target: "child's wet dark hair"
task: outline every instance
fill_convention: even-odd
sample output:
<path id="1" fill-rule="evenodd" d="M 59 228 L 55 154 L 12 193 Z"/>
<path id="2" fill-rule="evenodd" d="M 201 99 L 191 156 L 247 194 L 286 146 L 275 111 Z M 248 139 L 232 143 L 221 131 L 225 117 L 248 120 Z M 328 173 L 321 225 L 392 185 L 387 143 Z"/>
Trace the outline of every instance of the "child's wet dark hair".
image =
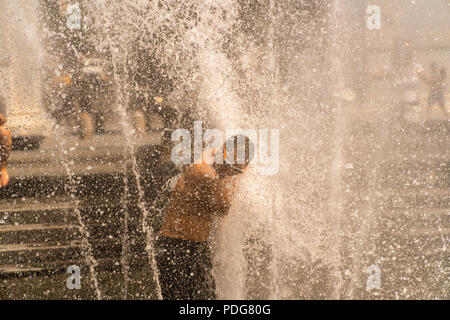
<path id="1" fill-rule="evenodd" d="M 236 175 L 240 174 L 245 172 L 245 169 L 253 158 L 255 149 L 254 145 L 248 137 L 243 135 L 236 135 L 231 137 L 227 140 L 223 146 L 224 164 L 215 164 L 215 168 L 220 177 L 224 177 Z M 245 149 L 245 154 L 244 159 L 239 159 L 238 152 L 239 154 L 239 146 L 244 143 Z M 227 152 L 233 152 L 234 154 L 231 161 L 229 161 L 229 156 L 227 159 Z"/>
<path id="2" fill-rule="evenodd" d="M 235 154 L 234 153 L 233 159 L 235 163 L 239 164 L 237 154 L 239 149 L 239 145 L 243 143 L 244 143 L 245 149 L 245 164 L 248 165 L 253 158 L 254 156 L 255 149 L 254 145 L 251 140 L 247 136 L 243 135 L 236 135 L 231 137 L 227 140 L 223 146 L 224 150 L 224 158 L 226 158 L 226 151 L 227 153 L 231 145 L 233 149 Z"/>

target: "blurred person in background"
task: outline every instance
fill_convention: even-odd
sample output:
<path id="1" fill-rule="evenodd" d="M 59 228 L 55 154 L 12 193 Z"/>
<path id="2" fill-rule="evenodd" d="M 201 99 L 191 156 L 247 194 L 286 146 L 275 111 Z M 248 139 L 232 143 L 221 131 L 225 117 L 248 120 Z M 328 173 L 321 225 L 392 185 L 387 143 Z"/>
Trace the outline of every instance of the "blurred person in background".
<path id="1" fill-rule="evenodd" d="M 419 105 L 419 97 L 418 92 L 419 80 L 417 74 L 417 65 L 415 62 L 415 52 L 410 43 L 399 39 L 394 46 L 392 60 L 392 70 L 390 75 L 389 75 L 392 81 L 394 90 L 394 105 L 393 116 L 394 124 L 398 125 L 403 122 L 405 114 L 413 107 Z"/>
<path id="2" fill-rule="evenodd" d="M 0 95 L 0 114 L 4 114 L 2 115 L 6 116 L 6 104 L 5 100 L 1 94 Z"/>
<path id="3" fill-rule="evenodd" d="M 6 166 L 10 153 L 12 145 L 11 134 L 9 130 L 5 126 L 6 121 L 6 117 L 0 112 L 0 188 L 7 186 L 9 182 L 9 175 Z M 4 110 L 4 104 L 0 96 L 0 110 Z"/>
<path id="4" fill-rule="evenodd" d="M 450 120 L 445 104 L 445 91 L 446 85 L 445 81 L 447 76 L 445 67 L 441 67 L 440 71 L 436 62 L 432 62 L 430 65 L 430 74 L 426 75 L 423 71 L 419 73 L 420 77 L 423 81 L 429 85 L 430 91 L 428 99 L 428 103 L 426 111 L 426 118 L 428 118 L 428 114 L 431 108 L 437 105 L 441 108 L 443 114 L 446 120 Z"/>

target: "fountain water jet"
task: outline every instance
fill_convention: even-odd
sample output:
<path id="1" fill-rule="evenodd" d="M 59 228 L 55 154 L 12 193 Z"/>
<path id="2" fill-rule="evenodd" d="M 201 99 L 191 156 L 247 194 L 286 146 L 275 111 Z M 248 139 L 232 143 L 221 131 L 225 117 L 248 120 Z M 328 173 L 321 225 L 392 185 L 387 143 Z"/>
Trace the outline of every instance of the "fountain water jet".
<path id="1" fill-rule="evenodd" d="M 135 142 L 135 130 L 128 119 L 127 110 L 129 103 L 129 80 L 127 76 L 127 66 L 128 56 L 127 38 L 131 35 L 126 32 L 116 30 L 113 23 L 117 22 L 113 17 L 118 13 L 113 10 L 121 7 L 115 8 L 111 6 L 109 11 L 105 11 L 103 16 L 99 16 L 104 23 L 104 27 L 111 32 L 106 33 L 106 45 L 113 47 L 111 51 L 112 61 L 114 69 L 114 78 L 117 85 L 117 97 L 116 106 L 120 119 L 120 123 L 125 141 L 124 142 L 124 155 L 128 161 L 135 179 L 138 193 L 137 204 L 142 214 L 141 221 L 142 230 L 144 231 L 146 243 L 145 249 L 147 253 L 151 270 L 152 280 L 155 285 L 156 297 L 162 300 L 161 290 L 157 273 L 157 267 L 155 257 L 155 251 L 153 243 L 154 237 L 152 228 L 149 224 L 149 216 L 144 197 L 144 190 L 141 184 L 141 177 L 135 155 L 136 151 Z M 127 290 L 128 262 L 128 253 L 126 240 L 128 236 L 128 224 L 129 216 L 128 211 L 125 207 L 124 214 L 124 219 L 125 229 L 123 241 L 122 259 L 124 274 L 124 290 L 126 295 Z M 124 182 L 127 190 L 128 180 L 124 176 Z M 124 165 L 125 173 L 127 170 L 127 161 Z M 125 44 L 123 47 L 117 45 L 120 43 Z M 94 7 L 91 10 L 99 9 Z"/>
<path id="2" fill-rule="evenodd" d="M 121 154 L 120 177 L 112 205 L 121 217 L 88 234 L 89 225 L 82 215 L 84 208 L 75 210 L 76 221 L 82 236 L 82 253 L 87 263 L 96 297 L 100 299 L 118 293 L 96 278 L 100 270 L 93 255 L 90 237 L 115 246 L 99 251 L 119 255 L 123 274 L 122 298 L 131 297 L 134 241 L 132 227 L 134 211 L 139 214 L 138 237 L 142 228 L 145 236 L 144 269 L 151 271 L 152 297 L 161 298 L 154 255 L 152 224 L 157 220 L 151 213 L 163 210 L 158 202 L 167 201 L 173 181 L 167 181 L 155 199 L 147 200 L 146 173 L 138 171 L 138 139 L 128 117 L 136 83 L 132 76 L 141 72 L 136 52 L 157 57 L 167 68 L 166 76 L 174 82 L 174 92 L 165 102 L 196 120 L 201 120 L 208 128 L 231 129 L 276 128 L 281 132 L 279 173 L 272 176 L 261 176 L 252 168 L 242 176 L 229 215 L 217 220 L 210 240 L 214 247 L 214 273 L 219 299 L 284 299 L 382 297 L 445 296 L 446 244 L 445 214 L 447 199 L 440 188 L 447 186 L 445 158 L 436 150 L 445 139 L 440 137 L 433 141 L 428 135 L 414 129 L 415 140 L 403 150 L 393 148 L 404 144 L 391 129 L 402 125 L 392 125 L 394 98 L 373 99 L 390 85 L 387 81 L 372 93 L 371 103 L 365 104 L 362 95 L 370 96 L 372 80 L 365 74 L 370 64 L 368 37 L 364 30 L 365 1 L 226 0 L 155 1 L 141 0 L 87 1 L 86 8 L 93 29 L 86 36 L 94 40 L 96 51 L 112 58 L 118 103 L 112 107 L 119 115 Z M 7 75 L 14 89 L 8 99 L 16 104 L 41 105 L 35 79 L 27 79 L 27 66 L 40 66 L 38 28 L 24 17 L 30 17 L 29 6 L 22 1 L 7 2 L 8 14 L 2 11 L 0 27 L 8 24 L 7 38 L 13 38 L 13 25 L 22 19 L 27 26 L 17 34 L 29 52 L 16 52 L 22 46 L 6 40 L 7 50 L 18 54 Z M 81 186 L 75 178 L 76 163 L 72 163 L 68 142 L 56 128 L 52 137 L 59 141 L 65 172 L 61 178 L 70 177 L 64 189 L 78 207 L 83 198 L 75 196 Z M 383 269 L 383 290 L 369 292 L 365 286 L 367 278 L 364 272 L 370 264 L 379 264 Z M 189 110 L 175 97 L 197 93 L 193 109 Z M 374 104 L 379 122 L 365 119 L 368 104 Z M 426 142 L 424 161 L 410 160 L 409 155 L 420 157 L 420 139 Z M 115 232 L 117 226 L 123 233 L 122 239 L 112 239 L 109 232 Z M 400 14 L 407 1 L 400 1 L 394 11 Z M 18 89 L 18 83 L 32 81 L 32 86 Z M 436 264 L 437 276 L 428 272 L 432 263 Z M 75 243 L 71 243 L 66 258 L 71 258 Z M 437 243 L 437 254 L 425 249 Z M 419 226 L 417 230 L 405 229 L 414 222 Z M 391 172 L 401 167 L 408 170 L 400 174 Z M 407 271 L 389 272 L 394 268 L 402 269 L 407 264 Z M 429 156 L 436 151 L 438 165 Z M 416 195 L 421 183 L 425 195 Z M 101 230 L 108 234 L 108 241 L 96 230 Z M 350 88 L 356 92 L 350 93 L 350 102 L 345 97 Z M 413 213 L 423 215 L 418 219 L 411 219 Z M 399 222 L 399 214 L 406 218 L 404 224 Z M 9 14 L 17 5 L 16 16 Z M 378 50 L 390 51 L 384 44 Z M 145 87 L 141 93 L 152 95 Z M 58 224 L 60 216 L 50 223 Z M 159 168 L 149 174 L 158 175 Z M 44 213 L 38 218 L 47 221 Z"/>
<path id="3" fill-rule="evenodd" d="M 68 154 L 64 136 L 55 125 L 48 121 L 48 117 L 42 107 L 42 81 L 40 73 L 44 56 L 44 52 L 38 17 L 39 8 L 38 1 L 20 1 L 0 3 L 4 7 L 2 14 L 7 14 L 4 20 L 2 16 L 2 24 L 5 28 L 6 37 L 2 39 L 7 45 L 6 56 L 10 59 L 9 72 L 10 76 L 8 88 L 10 92 L 9 106 L 7 113 L 11 118 L 12 131 L 16 135 L 26 135 L 35 134 L 42 137 L 47 136 L 57 141 L 61 154 Z M 90 234 L 82 218 L 79 208 L 80 201 L 75 197 L 77 182 L 74 178 L 72 167 L 73 163 L 64 157 L 62 163 L 68 178 L 68 182 L 65 186 L 66 192 L 74 202 L 74 211 L 78 224 L 78 228 L 81 235 L 81 249 L 88 267 L 93 288 L 98 299 L 102 300 L 102 294 L 100 289 L 96 269 L 98 264 L 93 254 L 91 245 L 89 241 Z M 21 24 L 25 26 L 21 29 L 16 31 L 16 26 Z M 51 126 L 55 131 L 48 132 Z M 37 133 L 35 127 L 40 128 Z M 21 122 L 16 122 L 19 118 Z"/>

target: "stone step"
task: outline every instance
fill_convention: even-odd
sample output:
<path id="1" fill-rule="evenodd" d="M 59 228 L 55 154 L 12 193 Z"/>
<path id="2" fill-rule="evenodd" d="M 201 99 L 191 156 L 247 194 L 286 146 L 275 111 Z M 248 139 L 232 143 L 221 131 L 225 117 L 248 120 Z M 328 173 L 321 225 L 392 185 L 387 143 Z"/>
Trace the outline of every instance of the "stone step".
<path id="1" fill-rule="evenodd" d="M 42 242 L 46 243 L 53 242 L 72 241 L 81 239 L 80 227 L 76 225 L 57 225 L 35 224 L 27 224 L 25 225 L 0 225 L 0 245 L 13 244 L 23 244 L 38 243 Z M 87 225 L 86 229 L 89 233 L 89 239 L 119 239 L 123 233 L 123 227 L 120 222 L 114 222 L 105 222 L 100 225 Z M 143 235 L 141 224 L 136 221 L 128 225 L 128 233 L 130 238 L 139 237 Z"/>
<path id="2" fill-rule="evenodd" d="M 408 229 L 401 230 L 397 228 L 395 229 L 381 229 L 377 240 L 378 244 L 379 252 L 383 252 L 383 255 L 395 256 L 414 257 L 426 255 L 431 256 L 438 254 L 450 253 L 449 248 L 450 228 L 426 229 L 428 228 Z"/>
<path id="3" fill-rule="evenodd" d="M 76 240 L 80 238 L 79 228 L 75 225 L 56 225 L 34 224 L 28 224 L 24 225 L 0 225 L 0 245 L 12 244 L 33 243 L 47 242 L 66 241 Z"/>
<path id="4" fill-rule="evenodd" d="M 79 266 L 83 274 L 89 274 L 89 268 L 84 257 L 78 257 L 80 258 L 68 260 L 39 263 L 8 264 L 0 265 L 0 279 L 16 278 L 21 277 L 40 276 L 58 273 L 66 273 L 67 267 L 74 265 Z M 109 257 L 107 258 L 103 258 L 97 259 L 97 265 L 94 269 L 98 272 L 106 271 L 117 272 L 121 270 L 122 266 L 121 257 Z M 146 255 L 140 255 L 138 256 L 130 256 L 128 263 L 129 269 L 131 271 L 141 270 L 149 267 L 149 261 Z"/>
<path id="5" fill-rule="evenodd" d="M 45 243 L 39 243 L 31 245 L 28 244 L 22 245 L 13 244 L 0 246 L 0 257 L 1 265 L 36 264 L 45 263 L 49 263 L 57 261 L 69 261 L 79 259 L 82 255 L 80 246 L 69 244 L 71 243 L 65 243 L 49 245 Z"/>
<path id="6" fill-rule="evenodd" d="M 450 238 L 450 227 L 446 228 L 414 228 L 410 230 L 409 231 L 409 235 L 410 235 L 415 238 L 422 237 L 430 237 L 428 236 L 434 237 L 436 236 L 441 237 L 443 242 L 449 242 Z"/>
<path id="7" fill-rule="evenodd" d="M 71 241 L 73 242 L 50 243 L 16 244 L 4 245 L 0 246 L 0 265 L 7 264 L 18 264 L 31 263 L 35 264 L 78 259 L 83 256 L 82 246 L 80 241 Z M 122 248 L 121 239 L 92 239 L 89 241 L 94 257 L 97 258 L 120 257 L 122 253 Z M 144 238 L 134 239 L 134 243 L 129 245 L 129 251 L 130 255 L 139 254 L 144 252 L 145 248 Z"/>
<path id="8" fill-rule="evenodd" d="M 64 198 L 82 199 L 101 194 L 106 198 L 120 197 L 123 193 L 123 178 L 124 176 L 122 172 L 113 174 L 90 174 L 86 171 L 84 175 L 77 175 L 70 181 L 68 175 L 56 176 L 44 176 L 40 175 L 32 176 L 19 176 L 15 178 L 11 178 L 10 182 L 7 187 L 3 188 L 0 194 L 0 201 L 8 201 L 15 200 L 18 202 L 22 199 L 41 199 Z M 129 177 L 132 173 L 128 171 Z"/>
<path id="9" fill-rule="evenodd" d="M 409 229 L 413 229 L 428 228 L 434 230 L 441 228 L 450 228 L 450 208 L 399 208 L 397 209 L 389 210 L 389 212 L 385 213 L 381 219 L 379 219 L 379 224 L 382 229 L 395 229 L 401 227 L 402 230 Z"/>
<path id="10" fill-rule="evenodd" d="M 44 177 L 54 177 L 67 176 L 69 172 L 73 175 L 122 173 L 123 169 L 123 149 L 124 139 L 122 135 L 102 135 L 89 139 L 81 140 L 76 137 L 69 136 L 59 137 L 58 141 L 53 138 L 46 138 L 43 142 L 38 150 L 31 150 L 12 152 L 9 162 L 10 170 L 10 175 L 12 179 L 16 178 L 33 177 L 39 176 Z M 155 146 L 161 143 L 161 135 L 158 133 L 150 133 L 134 139 L 137 149 L 140 146 Z"/>
<path id="11" fill-rule="evenodd" d="M 450 191 L 450 163 L 450 157 L 445 160 L 438 159 L 432 162 L 430 161 L 417 161 L 411 160 L 395 163 L 391 163 L 382 167 L 379 172 L 377 183 L 381 188 L 400 188 L 404 189 L 417 188 L 444 188 L 442 189 L 448 188 Z"/>
<path id="12" fill-rule="evenodd" d="M 0 272 L 7 270 L 11 272 L 13 265 L 18 270 L 29 269 L 28 271 L 45 269 L 50 270 L 57 270 L 68 266 L 75 263 L 80 266 L 85 264 L 85 258 L 82 246 L 81 241 L 70 241 L 72 242 L 51 243 L 17 244 L 4 245 L 0 246 Z M 122 253 L 122 248 L 121 239 L 92 239 L 89 241 L 92 251 L 93 257 L 97 260 L 107 261 L 109 259 L 120 260 Z M 129 244 L 128 253 L 128 257 L 130 261 L 146 255 L 145 250 L 145 239 L 142 237 Z M 104 267 L 108 267 L 105 263 Z"/>
<path id="13" fill-rule="evenodd" d="M 447 261 L 450 259 L 450 251 L 446 248 L 434 247 L 436 248 L 429 248 L 416 252 L 409 250 L 405 247 L 401 247 L 396 250 L 382 251 L 379 252 L 378 257 L 383 260 L 385 265 L 389 265 L 395 269 L 410 268 L 425 269 L 430 267 L 435 269 L 434 272 L 443 272 L 442 268 L 445 264 L 449 268 Z"/>
<path id="14" fill-rule="evenodd" d="M 58 203 L 56 204 L 44 204 L 33 206 L 26 205 L 21 208 L 18 206 L 1 207 L 0 211 L 0 225 L 19 224 L 78 224 L 77 214 L 75 210 L 77 206 L 70 204 Z M 116 222 L 120 222 L 124 215 L 124 210 L 120 204 L 113 206 L 107 204 L 89 205 L 87 206 L 83 204 L 78 209 L 85 224 L 99 224 L 106 223 L 110 221 Z M 133 214 L 128 210 L 131 219 L 136 218 L 137 214 Z"/>
<path id="15" fill-rule="evenodd" d="M 412 208 L 450 208 L 450 193 L 448 189 L 444 189 L 434 188 L 429 190 L 421 188 L 414 190 L 402 190 L 392 188 L 394 189 L 388 189 L 378 195 L 381 201 L 380 207 L 386 209 L 392 209 L 401 208 L 405 209 Z M 389 213 L 389 210 L 385 211 Z"/>
<path id="16" fill-rule="evenodd" d="M 74 259 L 61 261 L 48 262 L 39 264 L 30 263 L 22 264 L 16 264 L 4 265 L 0 266 L 0 278 L 6 278 L 28 276 L 32 274 L 36 274 L 41 275 L 57 273 L 65 273 L 67 269 L 70 265 L 76 265 L 82 268 L 87 268 L 87 266 L 84 258 L 80 257 L 78 259 Z M 117 268 L 117 266 L 120 266 L 120 258 L 109 258 L 105 259 L 97 260 L 98 266 L 96 269 L 97 270 L 109 268 Z"/>
<path id="17" fill-rule="evenodd" d="M 53 202 L 40 201 L 36 199 L 25 201 L 10 201 L 6 202 L 4 201 L 0 203 L 0 225 L 20 224 L 18 225 L 27 224 L 75 224 L 74 215 L 74 211 L 77 206 L 77 203 L 69 199 L 60 198 Z"/>
<path id="18" fill-rule="evenodd" d="M 76 209 L 77 205 L 69 200 L 52 203 L 38 202 L 42 200 L 37 199 L 36 202 L 28 203 L 17 202 L 15 203 L 4 203 L 0 204 L 0 226 L 13 225 L 78 225 L 78 221 Z M 129 225 L 135 228 L 139 227 L 142 215 L 138 207 L 137 203 L 128 203 L 125 209 L 121 203 L 92 203 L 88 201 L 82 201 L 78 206 L 78 211 L 81 215 L 83 222 L 88 228 L 101 226 L 103 227 L 123 225 L 125 210 L 129 211 L 128 212 Z M 149 212 L 153 212 L 153 208 L 148 208 Z"/>
<path id="19" fill-rule="evenodd" d="M 443 159 L 439 158 L 435 159 L 400 159 L 397 161 L 389 161 L 385 160 L 375 169 L 372 165 L 361 163 L 346 163 L 343 172 L 343 181 L 347 187 L 356 191 L 361 188 L 365 187 L 371 183 L 376 186 L 377 190 L 382 193 L 384 189 L 394 188 L 398 190 L 421 189 L 430 189 L 434 188 L 441 189 L 450 189 L 450 153 L 449 156 Z"/>
<path id="20" fill-rule="evenodd" d="M 399 240 L 399 242 L 404 242 L 408 240 L 419 242 L 424 242 L 428 241 L 435 242 L 438 244 L 441 244 L 441 242 L 448 242 L 450 238 L 450 228 L 436 227 L 438 228 L 419 228 L 421 227 L 414 228 L 400 227 L 396 226 L 386 227 L 382 229 L 383 236 L 389 235 L 390 238 Z"/>

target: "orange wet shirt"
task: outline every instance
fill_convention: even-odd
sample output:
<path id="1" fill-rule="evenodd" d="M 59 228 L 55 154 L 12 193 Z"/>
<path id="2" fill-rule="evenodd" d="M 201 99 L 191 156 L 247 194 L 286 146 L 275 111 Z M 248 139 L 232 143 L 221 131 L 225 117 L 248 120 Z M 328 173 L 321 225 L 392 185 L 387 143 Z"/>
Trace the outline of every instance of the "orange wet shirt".
<path id="1" fill-rule="evenodd" d="M 190 166 L 180 178 L 172 194 L 166 209 L 163 225 L 159 234 L 161 236 L 201 242 L 207 240 L 214 217 L 226 215 L 229 211 L 233 189 L 234 177 L 219 179 L 218 175 L 212 167 L 205 164 L 195 165 Z"/>

